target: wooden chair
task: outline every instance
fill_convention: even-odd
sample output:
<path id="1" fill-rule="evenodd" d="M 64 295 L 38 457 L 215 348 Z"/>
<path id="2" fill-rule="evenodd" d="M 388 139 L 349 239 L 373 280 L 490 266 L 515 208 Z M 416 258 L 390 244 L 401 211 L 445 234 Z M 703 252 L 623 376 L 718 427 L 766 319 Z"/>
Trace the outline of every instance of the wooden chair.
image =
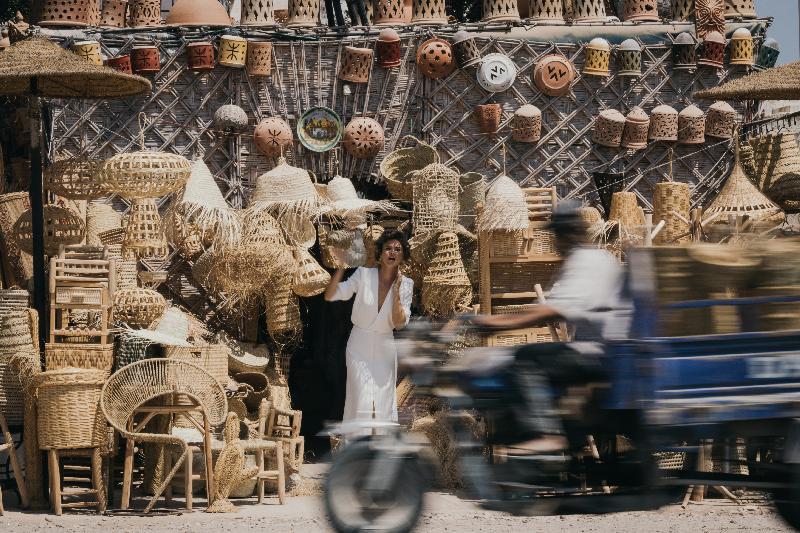
<path id="1" fill-rule="evenodd" d="M 2 430 L 4 441 L 0 446 L 0 452 L 4 451 L 9 454 L 11 467 L 17 486 L 18 493 L 20 497 L 22 508 L 28 507 L 29 503 L 25 483 L 23 479 L 21 470 L 14 446 L 14 442 L 6 421 L 4 415 L 0 413 L 0 430 Z M 2 500 L 2 492 L 0 489 L 0 515 L 4 515 L 4 510 Z"/>
<path id="2" fill-rule="evenodd" d="M 159 414 L 182 416 L 191 422 L 203 435 L 202 450 L 205 456 L 205 468 L 209 478 L 206 485 L 209 505 L 214 495 L 211 434 L 213 427 L 223 424 L 227 410 L 227 402 L 224 389 L 213 376 L 201 368 L 186 362 L 170 359 L 146 359 L 126 366 L 112 375 L 103 388 L 101 399 L 101 409 L 111 425 L 127 440 L 125 451 L 121 508 L 126 510 L 130 503 L 134 448 L 135 442 L 146 442 L 179 447 L 180 453 L 143 512 L 149 512 L 170 483 L 178 470 L 190 456 L 189 445 L 183 438 L 174 435 L 147 433 L 143 431 L 149 421 Z M 156 398 L 167 398 L 169 405 L 146 405 Z"/>
<path id="3" fill-rule="evenodd" d="M 302 411 L 297 410 L 283 409 L 276 407 L 272 407 L 269 411 L 267 418 L 267 426 L 265 432 L 263 432 L 264 438 L 284 443 L 291 451 L 291 458 L 290 467 L 295 470 L 299 471 L 303 462 L 304 454 L 304 437 L 300 435 L 302 419 Z"/>

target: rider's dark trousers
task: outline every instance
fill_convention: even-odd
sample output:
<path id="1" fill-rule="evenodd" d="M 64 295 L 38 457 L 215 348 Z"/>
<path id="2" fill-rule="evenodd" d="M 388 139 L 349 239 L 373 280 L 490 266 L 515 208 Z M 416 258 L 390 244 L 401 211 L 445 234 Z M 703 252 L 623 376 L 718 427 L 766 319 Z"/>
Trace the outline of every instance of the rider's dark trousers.
<path id="1" fill-rule="evenodd" d="M 554 387 L 566 387 L 607 380 L 608 375 L 604 365 L 604 351 L 598 343 L 577 342 L 575 343 L 539 343 L 520 346 L 515 353 L 515 361 L 512 367 L 511 378 L 517 389 L 517 401 L 513 407 L 515 421 L 520 426 L 521 434 L 525 439 L 532 439 L 545 435 L 559 435 L 565 433 L 554 404 Z"/>

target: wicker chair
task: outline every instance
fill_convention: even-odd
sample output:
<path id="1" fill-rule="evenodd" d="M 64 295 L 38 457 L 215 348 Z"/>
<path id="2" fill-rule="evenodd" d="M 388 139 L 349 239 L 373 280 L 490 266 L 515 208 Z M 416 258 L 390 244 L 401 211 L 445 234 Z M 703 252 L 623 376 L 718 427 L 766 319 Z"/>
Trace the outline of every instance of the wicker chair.
<path id="1" fill-rule="evenodd" d="M 206 471 L 213 472 L 211 449 L 211 428 L 223 424 L 227 411 L 227 402 L 224 389 L 213 376 L 201 368 L 186 362 L 168 359 L 147 359 L 128 365 L 112 375 L 103 388 L 101 398 L 101 408 L 108 421 L 127 441 L 125 455 L 121 509 L 127 509 L 130 502 L 134 446 L 135 442 L 146 442 L 179 447 L 181 453 L 158 487 L 144 511 L 149 512 L 186 459 L 188 447 L 186 440 L 172 435 L 140 432 L 157 414 L 178 415 L 185 416 L 203 433 Z M 164 397 L 178 401 L 166 406 L 145 406 L 152 400 Z M 213 493 L 213 475 L 206 485 L 210 505 Z M 142 413 L 143 418 L 136 423 L 133 418 Z"/>

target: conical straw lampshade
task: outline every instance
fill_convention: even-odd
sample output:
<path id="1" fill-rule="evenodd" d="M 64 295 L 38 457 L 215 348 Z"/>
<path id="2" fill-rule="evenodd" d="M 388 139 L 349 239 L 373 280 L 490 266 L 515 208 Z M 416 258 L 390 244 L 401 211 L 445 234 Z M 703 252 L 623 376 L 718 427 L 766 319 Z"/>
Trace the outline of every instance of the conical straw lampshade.
<path id="1" fill-rule="evenodd" d="M 484 206 L 479 216 L 477 225 L 479 231 L 493 231 L 497 230 L 514 231 L 528 229 L 528 209 L 524 193 L 517 183 L 507 176 L 503 175 L 496 179 L 486 192 L 486 198 Z"/>
<path id="2" fill-rule="evenodd" d="M 266 209 L 275 208 L 272 212 L 292 211 L 309 215 L 315 215 L 322 203 L 310 175 L 306 170 L 289 165 L 284 158 L 280 158 L 276 167 L 258 177 L 255 188 L 248 207 L 254 209 Z"/>
<path id="3" fill-rule="evenodd" d="M 422 291 L 422 304 L 425 312 L 433 316 L 449 316 L 456 312 L 463 311 L 470 305 L 472 298 L 472 287 L 464 266 L 459 247 L 458 236 L 452 232 L 444 232 L 439 235 L 435 252 L 423 280 Z"/>

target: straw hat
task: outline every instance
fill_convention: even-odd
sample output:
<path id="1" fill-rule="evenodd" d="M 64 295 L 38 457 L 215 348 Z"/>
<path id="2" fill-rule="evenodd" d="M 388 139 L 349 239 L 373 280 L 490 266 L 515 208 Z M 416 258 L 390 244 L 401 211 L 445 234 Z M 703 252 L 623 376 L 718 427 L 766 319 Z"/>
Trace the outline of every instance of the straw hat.
<path id="1" fill-rule="evenodd" d="M 392 207 L 392 203 L 388 201 L 376 201 L 359 198 L 355 188 L 351 180 L 340 176 L 336 176 L 327 183 L 326 192 L 327 202 L 322 211 L 332 214 L 345 215 L 379 210 L 384 211 Z"/>
<path id="2" fill-rule="evenodd" d="M 257 178 L 255 189 L 250 199 L 248 208 L 276 208 L 280 211 L 291 211 L 315 214 L 322 203 L 310 175 L 306 170 L 289 165 L 284 158 L 279 158 L 277 166 Z"/>
<path id="3" fill-rule="evenodd" d="M 423 279 L 422 290 L 422 304 L 425 312 L 433 316 L 448 316 L 456 312 L 463 311 L 470 305 L 472 298 L 472 287 L 468 277 L 461 257 L 457 235 L 452 232 L 444 232 L 438 236 L 435 253 Z"/>
<path id="4" fill-rule="evenodd" d="M 489 231 L 502 230 L 511 231 L 528 229 L 528 209 L 524 193 L 517 183 L 505 175 L 500 175 L 489 187 L 487 191 L 484 206 L 478 217 L 477 225 L 478 231 Z"/>
<path id="5" fill-rule="evenodd" d="M 187 315 L 177 307 L 172 307 L 168 308 L 157 322 L 154 328 L 152 323 L 148 329 L 130 329 L 126 332 L 132 336 L 158 344 L 173 346 L 187 347 L 191 345 L 188 340 L 189 336 L 189 319 Z"/>

